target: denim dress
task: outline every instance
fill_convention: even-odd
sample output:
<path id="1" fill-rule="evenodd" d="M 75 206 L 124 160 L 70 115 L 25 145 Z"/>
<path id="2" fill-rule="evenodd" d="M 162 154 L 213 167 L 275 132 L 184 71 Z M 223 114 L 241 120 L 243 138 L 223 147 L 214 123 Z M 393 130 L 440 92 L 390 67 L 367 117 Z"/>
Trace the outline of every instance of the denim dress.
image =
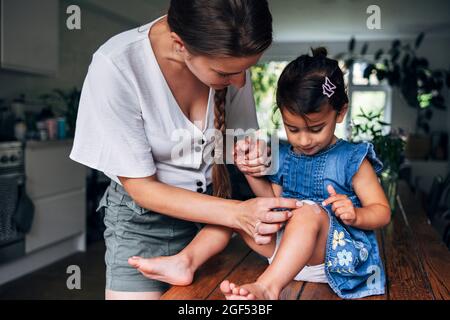
<path id="1" fill-rule="evenodd" d="M 372 143 L 363 143 L 355 144 L 339 139 L 336 143 L 311 156 L 298 154 L 293 151 L 291 145 L 284 143 L 280 143 L 278 160 L 278 169 L 277 173 L 268 177 L 271 182 L 282 186 L 282 197 L 313 201 L 326 210 L 330 220 L 330 225 L 326 247 L 325 266 L 325 273 L 331 288 L 339 297 L 346 299 L 361 298 L 367 296 L 384 294 L 386 278 L 375 233 L 345 225 L 335 215 L 330 205 L 324 207 L 320 204 L 329 197 L 326 185 L 332 185 L 338 194 L 346 194 L 356 208 L 362 206 L 352 187 L 352 179 L 361 165 L 364 159 L 368 159 L 377 174 L 382 171 L 382 163 L 376 156 Z"/>

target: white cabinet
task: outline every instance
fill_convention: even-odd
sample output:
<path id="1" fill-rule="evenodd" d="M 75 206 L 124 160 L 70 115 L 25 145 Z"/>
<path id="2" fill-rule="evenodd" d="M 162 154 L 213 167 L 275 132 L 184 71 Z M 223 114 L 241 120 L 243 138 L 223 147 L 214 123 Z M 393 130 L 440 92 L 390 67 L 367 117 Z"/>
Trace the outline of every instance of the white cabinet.
<path id="1" fill-rule="evenodd" d="M 0 38 L 1 42 L 0 47 L 1 52 L 0 59 L 0 64 L 1 68 L 46 75 L 53 75 L 57 73 L 59 60 L 59 0 L 0 0 Z"/>
<path id="2" fill-rule="evenodd" d="M 26 155 L 27 192 L 30 197 L 35 199 L 54 195 L 81 189 L 85 188 L 86 178 L 86 168 L 71 160 L 69 156 L 72 144 L 72 141 L 51 141 L 47 142 L 30 142 L 27 144 Z"/>
<path id="3" fill-rule="evenodd" d="M 86 194 L 85 190 L 86 168 L 70 160 L 69 156 L 72 146 L 72 141 L 55 141 L 51 142 L 30 142 L 25 149 L 25 159 L 27 179 L 27 191 L 35 206 L 35 214 L 31 230 L 26 236 L 26 249 L 27 253 L 46 247 L 79 234 L 84 234 L 86 229 Z"/>
<path id="4" fill-rule="evenodd" d="M 42 198 L 34 200 L 35 210 L 35 217 L 31 231 L 26 235 L 26 253 L 33 251 L 84 232 L 85 226 L 85 194 L 84 190 L 77 191 L 60 194 L 55 196 Z"/>

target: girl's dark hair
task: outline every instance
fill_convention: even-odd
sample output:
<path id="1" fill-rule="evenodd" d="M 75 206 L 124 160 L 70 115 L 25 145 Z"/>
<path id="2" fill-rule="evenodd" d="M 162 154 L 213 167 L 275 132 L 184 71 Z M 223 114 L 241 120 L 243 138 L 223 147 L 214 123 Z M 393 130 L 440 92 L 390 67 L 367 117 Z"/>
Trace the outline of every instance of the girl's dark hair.
<path id="1" fill-rule="evenodd" d="M 308 55 L 302 55 L 287 65 L 279 78 L 276 99 L 277 105 L 282 111 L 283 107 L 292 113 L 304 116 L 310 113 L 319 112 L 321 107 L 328 103 L 339 113 L 349 100 L 346 92 L 342 70 L 339 68 L 338 61 L 327 58 L 327 49 L 320 47 L 312 50 L 312 56 Z M 335 92 L 329 97 L 325 95 L 323 87 L 326 83 L 326 76 L 336 88 L 331 91 Z"/>
<path id="2" fill-rule="evenodd" d="M 171 0 L 168 15 L 168 23 L 171 31 L 176 33 L 183 41 L 186 48 L 192 55 L 203 55 L 215 57 L 245 57 L 252 56 L 262 53 L 271 45 L 273 37 L 272 24 L 272 17 L 266 0 Z M 213 167 L 213 192 L 216 197 L 231 198 L 231 185 L 228 172 L 225 164 L 220 164 L 216 161 Z M 215 92 L 215 127 L 222 133 L 224 150 L 226 150 L 225 141 L 225 100 L 227 89 Z"/>

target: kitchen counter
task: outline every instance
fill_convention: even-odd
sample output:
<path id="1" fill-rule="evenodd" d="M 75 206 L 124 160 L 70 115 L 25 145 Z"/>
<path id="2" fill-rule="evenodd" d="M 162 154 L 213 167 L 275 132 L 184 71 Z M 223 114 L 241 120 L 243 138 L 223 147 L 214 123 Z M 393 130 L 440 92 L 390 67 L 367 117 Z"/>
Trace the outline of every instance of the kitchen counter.
<path id="1" fill-rule="evenodd" d="M 30 140 L 26 142 L 26 147 L 30 149 L 48 148 L 66 146 L 71 146 L 73 143 L 73 139 L 67 139 L 63 140 L 52 140 L 44 141 Z"/>

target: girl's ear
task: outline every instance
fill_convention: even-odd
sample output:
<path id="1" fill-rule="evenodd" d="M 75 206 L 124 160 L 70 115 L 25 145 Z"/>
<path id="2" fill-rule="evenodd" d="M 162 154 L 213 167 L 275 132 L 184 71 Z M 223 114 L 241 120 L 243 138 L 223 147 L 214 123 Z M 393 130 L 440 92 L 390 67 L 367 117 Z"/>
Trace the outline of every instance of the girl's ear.
<path id="1" fill-rule="evenodd" d="M 341 110 L 337 115 L 337 117 L 336 122 L 338 123 L 342 123 L 347 113 L 348 109 L 348 103 L 344 105 Z"/>

